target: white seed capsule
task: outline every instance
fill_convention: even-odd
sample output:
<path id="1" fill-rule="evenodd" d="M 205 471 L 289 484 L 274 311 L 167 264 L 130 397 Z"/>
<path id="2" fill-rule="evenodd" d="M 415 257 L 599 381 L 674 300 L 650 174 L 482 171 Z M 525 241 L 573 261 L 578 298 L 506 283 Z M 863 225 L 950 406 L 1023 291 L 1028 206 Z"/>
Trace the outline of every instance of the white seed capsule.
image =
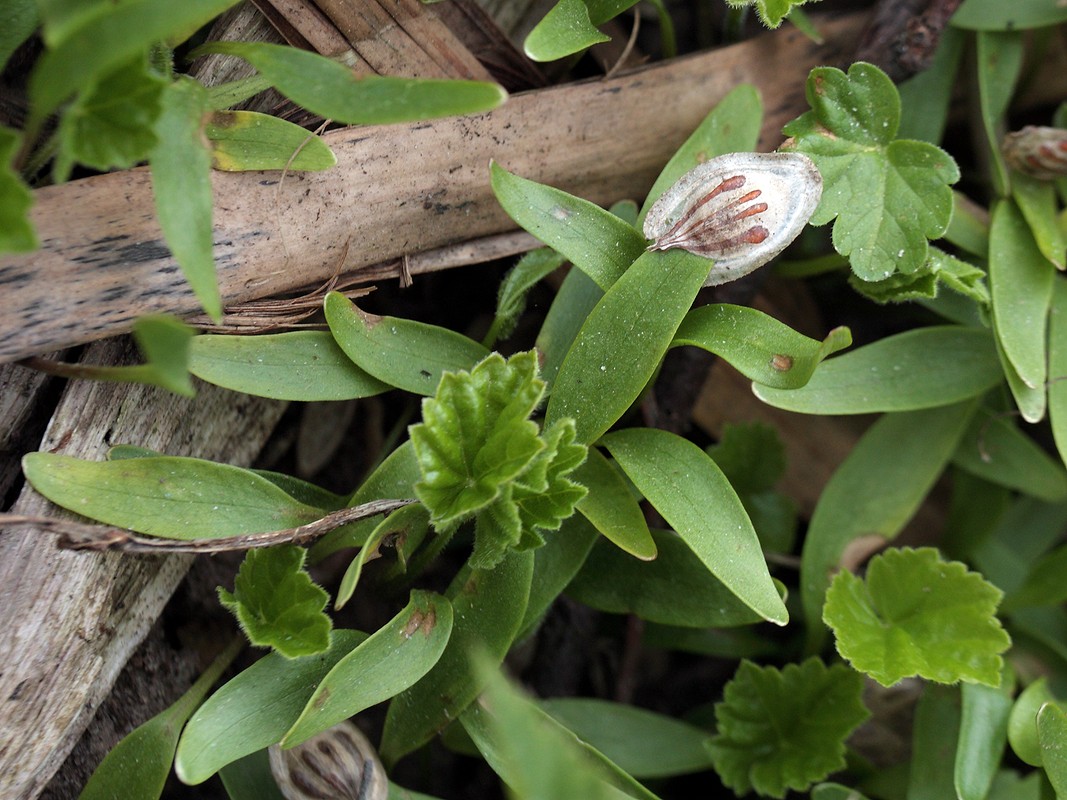
<path id="1" fill-rule="evenodd" d="M 268 748 L 271 771 L 281 792 L 287 800 L 386 800 L 389 793 L 388 782 L 384 768 L 373 746 L 355 725 L 346 720 L 290 749 L 284 750 L 275 745 Z"/>
<path id="2" fill-rule="evenodd" d="M 1007 134 L 1001 144 L 1001 149 L 1006 161 L 1014 168 L 1023 173 L 1042 180 L 1049 180 L 1067 176 L 1067 130 L 1058 128 L 1035 126 L 1027 126 L 1018 131 Z"/>
<path id="3" fill-rule="evenodd" d="M 686 173 L 654 203 L 644 222 L 644 236 L 653 241 L 648 250 L 665 250 L 676 247 L 715 260 L 704 286 L 718 285 L 742 277 L 771 260 L 796 238 L 818 205 L 822 190 L 821 175 L 812 161 L 802 153 L 731 153 L 714 158 Z"/>

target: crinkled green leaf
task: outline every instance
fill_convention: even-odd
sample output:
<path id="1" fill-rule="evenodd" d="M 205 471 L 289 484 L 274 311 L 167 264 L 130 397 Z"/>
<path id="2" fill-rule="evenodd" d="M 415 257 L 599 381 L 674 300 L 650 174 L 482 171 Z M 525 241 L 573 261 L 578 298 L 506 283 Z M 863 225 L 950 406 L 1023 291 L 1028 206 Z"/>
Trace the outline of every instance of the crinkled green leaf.
<path id="1" fill-rule="evenodd" d="M 472 659 L 477 651 L 499 664 L 512 644 L 523 620 L 530 592 L 534 561 L 534 552 L 510 551 L 495 569 L 489 570 L 466 570 L 458 576 L 448 594 L 454 613 L 452 633 L 444 652 L 431 670 L 412 687 L 394 697 L 389 707 L 382 736 L 380 751 L 388 766 L 406 754 L 420 747 L 452 721 L 477 697 L 483 687 L 483 680 L 476 671 Z"/>
<path id="2" fill-rule="evenodd" d="M 758 492 L 770 489 L 782 478 L 786 469 L 786 460 L 784 444 L 774 428 L 764 423 L 753 422 L 749 423 L 728 423 L 724 426 L 719 442 L 706 450 L 738 493 Z"/>
<path id="3" fill-rule="evenodd" d="M 501 283 L 498 293 L 497 307 L 491 329 L 484 341 L 493 343 L 499 339 L 506 339 L 513 333 L 519 318 L 525 310 L 527 293 L 539 282 L 548 275 L 562 267 L 566 260 L 563 256 L 548 247 L 528 251 L 507 274 Z"/>
<path id="4" fill-rule="evenodd" d="M 241 644 L 237 640 L 220 653 L 189 689 L 172 705 L 136 728 L 124 737 L 107 755 L 95 770 L 79 796 L 79 800 L 113 800 L 118 797 L 133 797 L 154 800 L 162 795 L 183 726 L 211 688 L 239 652 Z"/>
<path id="5" fill-rule="evenodd" d="M 953 202 L 949 185 L 959 180 L 959 169 L 952 158 L 936 146 L 922 142 L 895 139 L 900 117 L 900 99 L 890 79 L 874 65 L 858 62 L 850 67 L 847 75 L 836 68 L 822 67 L 812 70 L 807 81 L 807 99 L 813 109 L 784 127 L 784 132 L 795 139 L 791 148 L 806 154 L 815 162 L 825 182 L 821 201 L 810 222 L 817 226 L 835 220 L 832 239 L 836 251 L 848 257 L 854 271 L 862 280 L 879 281 L 897 272 L 912 273 L 927 261 L 928 240 L 943 236 L 951 217 Z"/>
<path id="6" fill-rule="evenodd" d="M 1015 754 L 1023 761 L 1031 766 L 1040 767 L 1043 762 L 1043 756 L 1038 737 L 1037 718 L 1039 711 L 1047 704 L 1057 701 L 1048 685 L 1047 678 L 1042 676 L 1026 687 L 1015 701 L 1010 714 L 1008 724 L 1008 739 Z"/>
<path id="7" fill-rule="evenodd" d="M 740 600 L 730 588 L 708 573 L 708 568 L 682 539 L 672 532 L 654 531 L 651 536 L 658 553 L 654 560 L 640 561 L 607 542 L 600 542 L 592 549 L 584 565 L 567 587 L 567 594 L 587 606 L 611 614 L 633 614 L 646 621 L 676 626 L 723 628 L 754 624 L 763 618 Z"/>
<path id="8" fill-rule="evenodd" d="M 1067 499 L 1067 470 L 1036 443 L 1022 432 L 1011 419 L 984 412 L 976 415 L 953 457 L 954 464 L 993 483 L 1009 487 L 1049 502 L 1057 502 Z"/>
<path id="9" fill-rule="evenodd" d="M 577 504 L 577 508 L 596 528 L 600 533 L 622 550 L 639 559 L 648 560 L 656 558 L 656 548 L 643 513 L 629 486 L 616 467 L 595 449 L 590 449 L 586 460 L 574 475 L 580 483 L 590 490 Z"/>
<path id="10" fill-rule="evenodd" d="M 702 771 L 712 767 L 707 746 L 710 735 L 704 730 L 667 716 L 629 705 L 590 698 L 556 698 L 539 701 L 539 706 L 582 740 L 589 743 L 630 775 L 644 780 Z"/>
<path id="11" fill-rule="evenodd" d="M 1050 702 L 1042 706 L 1037 715 L 1038 742 L 1041 750 L 1043 768 L 1058 797 L 1067 796 L 1067 714 L 1057 704 Z"/>
<path id="12" fill-rule="evenodd" d="M 709 113 L 697 128 L 674 154 L 660 173 L 647 195 L 638 217 L 636 227 L 640 228 L 649 210 L 659 197 L 687 172 L 712 158 L 728 153 L 755 151 L 758 142 L 763 114 L 761 99 L 758 90 L 750 84 L 741 84 L 730 91 Z"/>
<path id="13" fill-rule="evenodd" d="M 1057 3 L 1034 2 L 1016 3 L 1004 3 L 999 0 L 965 0 L 951 19 L 951 24 L 956 27 L 973 30 L 1006 30 L 1010 31 L 1055 25 L 1067 21 L 1067 8 Z"/>
<path id="14" fill-rule="evenodd" d="M 219 386 L 248 394 L 292 401 L 333 401 L 373 396 L 388 390 L 389 386 L 368 374 L 349 359 L 331 334 L 325 331 L 295 331 L 286 333 L 251 336 L 229 335 L 199 335 L 191 341 L 189 371 L 201 379 Z"/>
<path id="15" fill-rule="evenodd" d="M 1047 375 L 1047 323 L 1055 276 L 1054 267 L 1040 252 L 1026 223 L 1018 209 L 1011 200 L 998 202 L 993 210 L 990 234 L 990 250 L 989 265 L 994 329 L 1005 356 L 1026 386 L 1043 390 Z"/>
<path id="16" fill-rule="evenodd" d="M 989 291 L 985 284 L 986 273 L 977 267 L 948 254 L 936 247 L 930 245 L 927 263 L 917 272 L 909 274 L 897 273 L 881 281 L 870 282 L 861 280 L 853 274 L 849 276 L 849 283 L 855 290 L 878 303 L 901 302 L 912 300 L 936 298 L 941 283 L 977 303 L 988 305 L 990 301 Z"/>
<path id="17" fill-rule="evenodd" d="M 450 637 L 453 624 L 452 607 L 445 598 L 432 592 L 414 591 L 406 608 L 342 658 L 321 681 L 300 715 L 281 741 L 282 748 L 293 747 L 336 724 L 409 688 L 437 663 Z"/>
<path id="18" fill-rule="evenodd" d="M 838 573 L 827 592 L 823 619 L 835 632 L 838 652 L 854 666 L 886 687 L 914 674 L 939 683 L 974 682 L 999 686 L 1002 654 L 1012 643 L 994 613 L 1003 593 L 960 562 L 943 562 L 934 548 L 888 550 L 870 561 L 864 581 L 846 570 Z"/>
<path id="19" fill-rule="evenodd" d="M 298 501 L 278 486 L 248 469 L 193 458 L 165 456 L 98 462 L 45 452 L 34 452 L 23 457 L 23 473 L 38 492 L 59 505 L 100 522 L 156 536 L 179 539 L 217 538 L 297 527 L 322 517 L 320 510 Z"/>
<path id="20" fill-rule="evenodd" d="M 362 311 L 340 293 L 330 292 L 324 303 L 324 311 L 331 333 L 344 353 L 364 371 L 386 384 L 420 395 L 433 395 L 444 372 L 470 369 L 489 354 L 486 348 L 462 334 L 441 327 L 399 318 L 373 315 Z"/>
<path id="21" fill-rule="evenodd" d="M 638 398 L 659 365 L 684 317 L 707 275 L 708 260 L 679 249 L 662 252 L 646 252 L 612 286 L 589 315 L 561 365 L 546 412 L 546 425 L 565 416 L 576 420 L 579 441 L 590 444 L 608 430 Z"/>
<path id="22" fill-rule="evenodd" d="M 34 32 L 38 24 L 38 9 L 36 0 L 8 0 L 0 9 L 0 73 L 4 70 L 9 58 Z"/>
<path id="23" fill-rule="evenodd" d="M 583 0 L 559 0 L 556 4 L 528 34 L 523 45 L 526 55 L 533 60 L 541 62 L 556 60 L 581 51 L 595 44 L 610 41 L 610 37 L 600 33 L 590 19 L 589 9 Z"/>
<path id="24" fill-rule="evenodd" d="M 264 43 L 216 41 L 200 47 L 194 54 L 219 53 L 236 56 L 250 63 L 281 93 L 302 107 L 320 116 L 347 124 L 389 124 L 488 111 L 503 103 L 508 94 L 494 83 L 476 81 L 408 78 L 393 76 L 359 75 L 343 64 L 312 52 L 292 47 Z"/>
<path id="25" fill-rule="evenodd" d="M 774 29 L 778 28 L 784 19 L 788 17 L 793 8 L 804 4 L 810 0 L 726 0 L 730 5 L 736 7 L 751 6 L 755 8 L 761 21 L 769 28 Z"/>
<path id="26" fill-rule="evenodd" d="M 783 626 L 787 621 L 788 613 L 771 578 L 754 530 L 741 502 L 721 471 L 701 449 L 687 440 L 663 430 L 634 428 L 615 432 L 603 438 L 603 444 L 635 485 L 713 574 L 746 605 L 763 618 Z"/>
<path id="27" fill-rule="evenodd" d="M 778 408 L 809 414 L 853 414 L 886 411 L 904 411 L 949 405 L 981 395 L 1004 380 L 991 335 L 987 330 L 957 326 L 932 326 L 907 331 L 875 342 L 821 364 L 808 383 L 791 391 L 754 383 L 753 392 L 763 401 Z"/>
<path id="28" fill-rule="evenodd" d="M 214 265 L 212 223 L 213 194 L 210 178 L 210 154 L 202 138 L 203 116 L 207 108 L 206 92 L 199 83 L 189 78 L 182 78 L 166 87 L 162 97 L 162 111 L 155 128 L 157 143 L 150 156 L 153 193 L 159 222 L 168 246 L 205 311 L 215 322 L 221 319 L 222 307 Z"/>
<path id="29" fill-rule="evenodd" d="M 411 427 L 410 436 L 423 478 L 414 487 L 416 495 L 429 509 L 435 526 L 448 525 L 485 507 L 499 497 L 506 484 L 525 471 L 545 444 L 538 434 L 538 428 L 529 418 L 543 394 L 544 384 L 538 379 L 536 357 L 533 351 L 516 355 L 506 361 L 498 354 L 489 355 L 469 372 L 445 373 L 435 396 L 423 400 L 423 422 Z"/>
<path id="30" fill-rule="evenodd" d="M 194 714 L 182 734 L 174 764 L 176 773 L 183 782 L 195 785 L 203 782 L 224 766 L 278 742 L 298 717 L 317 686 L 335 664 L 368 636 L 356 630 L 337 629 L 332 632 L 329 649 L 317 654 L 291 659 L 274 652 L 267 654 L 222 686 Z"/>
<path id="31" fill-rule="evenodd" d="M 485 760 L 517 797 L 527 800 L 559 800 L 563 798 L 580 798 L 584 800 L 654 800 L 654 796 L 601 754 L 578 738 L 508 683 L 490 664 L 480 662 L 479 678 L 486 687 L 485 702 L 474 706 L 461 717 L 460 721 Z"/>
<path id="32" fill-rule="evenodd" d="M 531 181 L 508 172 L 493 162 L 490 169 L 492 187 L 498 202 L 515 222 L 559 253 L 590 277 L 605 291 L 644 253 L 647 243 L 643 236 L 629 224 L 610 212 L 590 202 L 554 188 Z"/>
<path id="33" fill-rule="evenodd" d="M 310 171 L 328 169 L 336 164 L 336 157 L 322 139 L 298 125 L 274 116 L 248 111 L 215 111 L 209 118 L 205 127 L 205 135 L 212 141 L 212 165 L 215 169 L 228 171 L 265 170 Z"/>
<path id="34" fill-rule="evenodd" d="M 304 567 L 307 550 L 290 544 L 248 551 L 235 579 L 235 587 L 232 593 L 220 587 L 218 591 L 220 600 L 237 618 L 250 641 L 257 646 L 269 646 L 288 659 L 322 652 L 330 646 L 331 619 L 323 612 L 329 597 L 326 591 L 314 583 Z"/>
<path id="35" fill-rule="evenodd" d="M 824 603 L 824 595 L 834 571 L 840 568 L 849 545 L 869 547 L 894 538 L 913 515 L 947 464 L 963 434 L 974 410 L 972 403 L 926 410 L 885 415 L 868 430 L 834 473 L 820 496 L 810 523 L 802 555 L 800 583 L 810 648 L 817 649 L 825 634 L 825 627 L 819 624 Z"/>
<path id="36" fill-rule="evenodd" d="M 688 345 L 696 346 L 718 355 L 756 383 L 787 390 L 800 388 L 808 382 L 823 359 L 851 345 L 851 332 L 845 327 L 834 328 L 821 342 L 802 335 L 770 316 L 750 307 L 725 304 L 709 304 L 689 310 L 676 333 L 671 346 Z"/>
<path id="37" fill-rule="evenodd" d="M 74 163 L 80 163 L 101 171 L 117 168 L 129 168 L 146 159 L 158 142 L 154 127 L 162 111 L 162 98 L 168 82 L 151 71 L 144 56 L 139 55 L 134 59 L 82 89 L 61 116 L 57 132 L 58 149 L 53 174 L 57 183 L 67 181 Z"/>
<path id="38" fill-rule="evenodd" d="M 1053 436 L 1062 462 L 1067 465 L 1067 378 L 1067 298 L 1067 281 L 1058 278 L 1054 283 L 1049 322 L 1049 367 L 1050 383 L 1048 389 L 1048 413 Z"/>
<path id="39" fill-rule="evenodd" d="M 985 800 L 1001 762 L 1007 741 L 1008 718 L 1012 707 L 1011 686 L 1014 681 L 1004 680 L 1001 687 L 996 688 L 970 683 L 961 684 L 962 709 L 954 769 L 954 783 L 958 800 Z"/>
<path id="40" fill-rule="evenodd" d="M 761 667 L 744 660 L 724 691 L 724 699 L 714 706 L 718 732 L 709 745 L 716 770 L 725 784 L 740 795 L 753 790 L 762 795 L 783 799 L 789 789 L 804 791 L 814 783 L 845 766 L 845 740 L 869 715 L 861 700 L 863 677 L 842 665 L 827 667 L 816 657 L 799 664 L 790 664 L 781 670 L 774 667 Z"/>
<path id="41" fill-rule="evenodd" d="M 15 170 L 11 166 L 21 142 L 21 135 L 9 128 L 0 125 L 0 253 L 9 252 L 24 252 L 36 249 L 38 245 L 37 236 L 28 216 L 29 210 L 33 203 L 33 198 L 29 189 Z"/>

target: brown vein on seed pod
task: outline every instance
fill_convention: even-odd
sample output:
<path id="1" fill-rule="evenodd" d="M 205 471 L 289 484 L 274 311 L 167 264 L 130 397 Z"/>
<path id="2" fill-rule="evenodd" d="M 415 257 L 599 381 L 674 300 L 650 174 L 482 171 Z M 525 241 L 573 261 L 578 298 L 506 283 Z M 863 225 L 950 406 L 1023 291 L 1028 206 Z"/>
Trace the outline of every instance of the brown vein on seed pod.
<path id="1" fill-rule="evenodd" d="M 719 254 L 733 247 L 744 245 L 754 245 L 762 243 L 769 235 L 769 231 L 765 227 L 757 225 L 731 237 L 708 242 L 696 241 L 686 245 L 686 249 L 697 254 L 707 256 L 713 254 Z"/>
<path id="2" fill-rule="evenodd" d="M 729 182 L 732 188 L 740 188 L 745 182 L 744 176 L 737 176 L 726 181 L 702 199 L 691 209 L 664 235 L 650 249 L 663 250 L 680 246 L 702 254 L 708 252 L 720 253 L 731 244 L 759 244 L 770 234 L 760 225 L 740 234 L 732 236 L 725 235 L 742 220 L 762 213 L 770 207 L 764 202 L 754 204 L 746 208 L 739 207 L 761 196 L 762 190 L 754 189 L 701 217 L 692 218 L 698 208 L 723 190 Z"/>
<path id="3" fill-rule="evenodd" d="M 664 239 L 669 237 L 682 226 L 686 224 L 703 206 L 722 193 L 739 189 L 745 184 L 746 180 L 745 176 L 741 175 L 737 175 L 722 181 L 717 187 L 697 201 L 674 225 Z"/>

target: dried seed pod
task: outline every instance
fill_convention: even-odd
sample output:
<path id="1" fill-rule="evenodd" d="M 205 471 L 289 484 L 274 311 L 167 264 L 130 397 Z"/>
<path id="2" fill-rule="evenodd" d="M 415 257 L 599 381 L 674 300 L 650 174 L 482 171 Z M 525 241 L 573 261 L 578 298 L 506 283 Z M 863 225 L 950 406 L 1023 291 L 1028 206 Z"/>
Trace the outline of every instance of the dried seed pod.
<path id="1" fill-rule="evenodd" d="M 644 223 L 644 236 L 653 241 L 648 250 L 665 250 L 676 247 L 715 260 L 704 286 L 718 285 L 739 278 L 771 260 L 796 238 L 818 205 L 822 190 L 821 175 L 812 161 L 802 153 L 731 153 L 714 158 L 688 172 L 659 198 L 649 211 Z"/>
<path id="2" fill-rule="evenodd" d="M 287 800 L 386 800 L 389 793 L 388 782 L 384 768 L 373 746 L 355 725 L 347 721 L 338 724 L 290 749 L 284 750 L 276 745 L 269 747 L 269 758 L 271 771 L 281 792 Z"/>
<path id="3" fill-rule="evenodd" d="M 1005 159 L 1011 167 L 1023 173 L 1042 180 L 1049 180 L 1067 176 L 1067 130 L 1059 128 L 1035 126 L 1026 126 L 1020 130 L 1007 134 L 1001 144 L 1001 150 Z"/>

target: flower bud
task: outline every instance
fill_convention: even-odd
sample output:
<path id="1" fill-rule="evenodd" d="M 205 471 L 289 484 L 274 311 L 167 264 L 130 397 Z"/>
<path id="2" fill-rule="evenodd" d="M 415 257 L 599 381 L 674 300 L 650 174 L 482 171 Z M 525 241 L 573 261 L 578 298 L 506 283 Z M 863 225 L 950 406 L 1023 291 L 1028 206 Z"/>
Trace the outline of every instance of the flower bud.
<path id="1" fill-rule="evenodd" d="M 1067 130 L 1053 127 L 1027 126 L 1020 130 L 1007 134 L 1001 144 L 1003 156 L 1009 165 L 1020 172 L 1042 180 L 1049 180 L 1067 176 Z"/>
<path id="2" fill-rule="evenodd" d="M 822 190 L 821 175 L 813 162 L 805 155 L 793 152 L 779 153 L 730 153 L 712 159 L 685 174 L 655 202 L 644 221 L 644 236 L 653 241 L 648 250 L 665 250 L 676 247 L 714 260 L 705 286 L 717 285 L 742 277 L 771 260 L 796 238 L 818 205 Z"/>
<path id="3" fill-rule="evenodd" d="M 292 748 L 283 750 L 277 745 L 269 747 L 269 760 L 272 773 L 281 792 L 287 800 L 386 800 L 389 792 L 385 770 L 375 750 L 369 741 L 355 725 L 347 721 L 338 724 Z"/>

